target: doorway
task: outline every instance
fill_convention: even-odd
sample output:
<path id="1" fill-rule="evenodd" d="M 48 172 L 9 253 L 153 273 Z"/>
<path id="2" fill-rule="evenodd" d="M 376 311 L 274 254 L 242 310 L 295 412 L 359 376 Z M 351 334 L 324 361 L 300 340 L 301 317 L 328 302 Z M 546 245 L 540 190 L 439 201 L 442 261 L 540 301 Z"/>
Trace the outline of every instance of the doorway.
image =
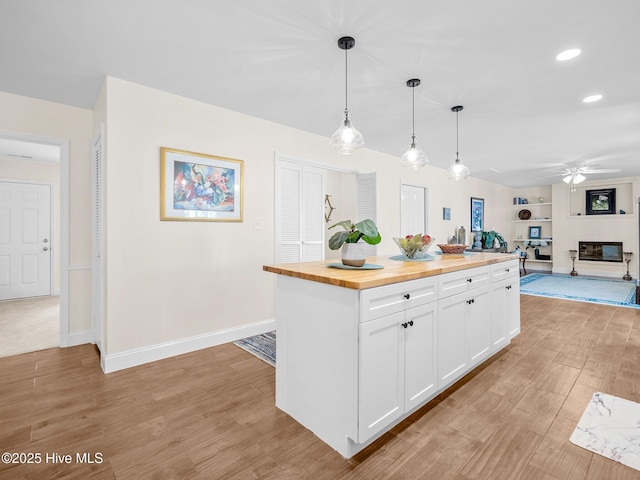
<path id="1" fill-rule="evenodd" d="M 423 186 L 402 182 L 401 187 L 401 236 L 420 234 L 428 234 L 428 188 Z"/>
<path id="2" fill-rule="evenodd" d="M 51 185 L 34 183 L 0 181 L 0 301 L 29 297 L 46 296 L 51 295 L 51 261 L 52 257 L 51 240 Z"/>
<path id="3" fill-rule="evenodd" d="M 22 324 L 19 320 L 20 315 L 26 315 L 32 323 L 27 328 L 26 343 L 31 338 L 35 342 L 29 351 L 68 345 L 69 304 L 68 299 L 68 234 L 69 218 L 68 214 L 69 141 L 62 138 L 45 137 L 24 132 L 0 131 L 0 178 L 4 183 L 37 184 L 36 190 L 44 185 L 49 189 L 49 206 L 50 235 L 46 237 L 39 235 L 37 245 L 39 256 L 49 256 L 48 273 L 43 273 L 39 268 L 44 263 L 35 261 L 35 253 L 31 253 L 31 263 L 23 261 L 25 268 L 23 273 L 32 275 L 26 280 L 33 280 L 36 271 L 41 278 L 46 277 L 46 289 L 12 296 L 21 300 L 3 300 L 0 315 L 4 318 L 11 317 L 11 325 Z M 56 324 L 45 333 L 35 330 L 45 317 Z M 39 345 L 37 338 L 47 338 L 46 344 Z M 33 210 L 24 215 L 33 217 L 38 216 Z M 7 354 L 16 354 L 12 351 Z"/>

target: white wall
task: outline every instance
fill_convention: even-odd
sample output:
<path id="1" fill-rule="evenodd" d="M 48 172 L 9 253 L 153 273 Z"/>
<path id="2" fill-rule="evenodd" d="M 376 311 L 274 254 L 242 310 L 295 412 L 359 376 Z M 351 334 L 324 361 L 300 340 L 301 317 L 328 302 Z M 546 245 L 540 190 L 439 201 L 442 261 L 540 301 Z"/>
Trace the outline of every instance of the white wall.
<path id="1" fill-rule="evenodd" d="M 400 179 L 411 178 L 430 186 L 430 213 L 432 233 L 439 240 L 451 235 L 454 226 L 469 225 L 469 196 L 485 197 L 485 225 L 507 231 L 512 189 L 473 179 L 454 184 L 447 179 L 445 171 L 430 167 L 412 173 L 399 166 L 399 158 L 367 150 L 346 157 L 331 151 L 326 138 L 113 78 L 108 78 L 106 90 L 107 148 L 106 168 L 107 236 L 106 336 L 107 354 L 115 359 L 147 351 L 151 348 L 209 335 L 213 332 L 240 332 L 243 326 L 274 318 L 274 275 L 262 271 L 262 265 L 273 263 L 274 241 L 274 152 L 317 163 L 331 164 L 346 169 L 378 172 L 378 226 L 384 239 L 378 249 L 381 254 L 397 254 L 391 237 L 398 233 L 400 226 Z M 159 218 L 160 179 L 160 150 L 162 146 L 240 159 L 245 162 L 244 189 L 244 223 L 197 222 L 161 222 Z M 452 222 L 442 222 L 442 206 L 452 207 Z M 263 229 L 253 230 L 257 218 Z M 342 213 L 334 212 L 336 220 L 342 219 Z"/>
<path id="2" fill-rule="evenodd" d="M 90 295 L 90 225 L 90 150 L 92 111 L 7 93 L 0 91 L 0 130 L 46 137 L 70 139 L 70 223 L 69 227 L 70 249 L 69 266 L 73 268 L 69 273 L 70 304 L 69 321 L 69 334 L 80 333 L 89 330 L 91 322 L 89 305 Z"/>

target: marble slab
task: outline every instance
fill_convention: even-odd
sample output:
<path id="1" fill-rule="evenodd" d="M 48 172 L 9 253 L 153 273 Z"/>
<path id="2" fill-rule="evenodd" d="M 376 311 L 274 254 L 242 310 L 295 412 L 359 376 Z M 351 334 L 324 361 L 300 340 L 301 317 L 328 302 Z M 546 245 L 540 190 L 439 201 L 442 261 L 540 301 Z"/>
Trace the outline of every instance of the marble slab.
<path id="1" fill-rule="evenodd" d="M 635 402 L 600 392 L 595 392 L 570 439 L 573 444 L 640 471 L 640 404 Z"/>

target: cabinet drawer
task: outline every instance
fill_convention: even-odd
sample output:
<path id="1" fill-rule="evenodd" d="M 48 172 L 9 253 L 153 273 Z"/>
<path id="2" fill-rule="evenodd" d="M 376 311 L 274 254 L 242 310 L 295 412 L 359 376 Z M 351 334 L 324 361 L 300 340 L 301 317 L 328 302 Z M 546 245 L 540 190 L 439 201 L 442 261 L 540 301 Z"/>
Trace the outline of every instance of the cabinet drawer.
<path id="1" fill-rule="evenodd" d="M 491 265 L 491 281 L 493 282 L 502 280 L 506 278 L 510 278 L 514 276 L 519 276 L 519 270 L 518 259 L 511 260 Z"/>
<path id="2" fill-rule="evenodd" d="M 471 289 L 488 284 L 490 279 L 490 271 L 488 266 L 483 266 L 445 274 L 439 276 L 439 297 L 443 298 L 465 292 Z"/>
<path id="3" fill-rule="evenodd" d="M 438 284 L 435 276 L 421 279 L 414 280 L 368 289 L 361 291 L 361 303 L 360 322 L 365 322 L 410 308 L 429 303 L 437 300 Z"/>

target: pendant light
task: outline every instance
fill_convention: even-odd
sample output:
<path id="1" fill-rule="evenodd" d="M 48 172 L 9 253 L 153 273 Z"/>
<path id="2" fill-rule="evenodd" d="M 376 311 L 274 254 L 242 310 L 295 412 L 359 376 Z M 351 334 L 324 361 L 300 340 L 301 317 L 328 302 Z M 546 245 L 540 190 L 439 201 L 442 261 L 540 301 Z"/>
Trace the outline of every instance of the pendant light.
<path id="1" fill-rule="evenodd" d="M 415 87 L 420 85 L 420 79 L 411 79 L 406 82 L 407 87 L 412 87 L 412 140 L 409 149 L 401 156 L 401 164 L 402 166 L 416 170 L 425 166 L 428 162 L 427 155 L 421 149 L 416 146 L 415 139 Z"/>
<path id="2" fill-rule="evenodd" d="M 331 145 L 340 153 L 345 155 L 354 153 L 364 145 L 364 139 L 362 134 L 352 125 L 350 120 L 347 99 L 348 72 L 347 55 L 347 51 L 355 46 L 355 41 L 353 37 L 346 36 L 340 38 L 338 41 L 339 48 L 345 51 L 345 102 L 344 119 L 340 128 L 331 136 L 330 141 Z"/>
<path id="3" fill-rule="evenodd" d="M 463 106 L 455 106 L 451 108 L 451 111 L 456 113 L 456 158 L 453 165 L 448 168 L 448 175 L 451 180 L 457 181 L 465 179 L 470 175 L 470 171 L 465 165 L 460 162 L 459 157 L 459 153 L 458 142 L 459 138 L 458 119 L 458 113 L 463 110 Z"/>

